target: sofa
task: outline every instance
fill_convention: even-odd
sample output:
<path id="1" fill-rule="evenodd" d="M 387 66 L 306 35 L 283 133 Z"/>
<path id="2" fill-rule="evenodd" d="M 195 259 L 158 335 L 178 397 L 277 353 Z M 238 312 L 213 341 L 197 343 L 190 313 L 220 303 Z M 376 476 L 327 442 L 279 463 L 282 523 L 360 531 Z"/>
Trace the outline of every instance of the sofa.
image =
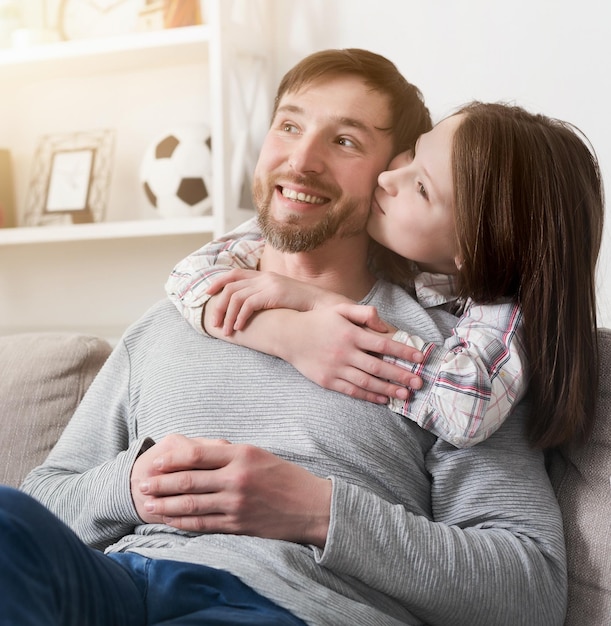
<path id="1" fill-rule="evenodd" d="M 3 460 L 0 464 L 0 483 L 18 486 L 30 469 L 42 462 L 62 431 L 86 390 L 111 351 L 110 343 L 98 337 L 67 333 L 33 333 L 0 336 L 0 405 L 2 412 L 0 423 L 0 443 Z M 567 543 L 569 582 L 569 604 L 565 625 L 570 626 L 611 626 L 611 329 L 600 329 L 601 374 L 596 425 L 591 439 L 585 447 L 566 447 L 549 456 L 549 474 L 562 510 Z"/>

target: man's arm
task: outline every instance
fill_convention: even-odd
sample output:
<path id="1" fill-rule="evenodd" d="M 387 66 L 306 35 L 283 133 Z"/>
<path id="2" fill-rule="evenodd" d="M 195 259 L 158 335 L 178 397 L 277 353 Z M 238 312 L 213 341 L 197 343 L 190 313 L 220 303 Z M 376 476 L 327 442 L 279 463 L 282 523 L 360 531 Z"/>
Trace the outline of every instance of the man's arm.
<path id="1" fill-rule="evenodd" d="M 95 548 L 102 549 L 141 523 L 133 504 L 129 487 L 129 477 L 133 463 L 139 454 L 151 444 L 144 437 L 130 441 L 128 421 L 129 403 L 127 388 L 130 372 L 129 357 L 122 342 L 115 348 L 82 401 L 58 442 L 43 464 L 29 473 L 21 488 L 37 499 L 75 530 L 82 540 Z"/>
<path id="2" fill-rule="evenodd" d="M 566 561 L 561 515 L 545 470 L 542 453 L 529 447 L 524 434 L 524 417 L 527 405 L 523 402 L 495 435 L 475 447 L 459 450 L 439 439 L 427 456 L 427 467 L 431 473 L 433 521 L 413 515 L 399 505 L 380 500 L 343 481 L 335 481 L 330 530 L 325 550 L 319 554 L 319 564 L 361 578 L 365 583 L 401 599 L 425 624 L 463 626 L 472 625 L 562 625 L 567 599 Z M 362 546 L 362 551 L 355 551 L 353 546 Z"/>
<path id="3" fill-rule="evenodd" d="M 412 513 L 402 503 L 391 502 L 354 483 L 334 477 L 330 505 L 327 490 L 317 488 L 306 472 L 259 450 L 236 446 L 192 442 L 205 469 L 187 480 L 204 494 L 174 497 L 186 480 L 179 468 L 194 459 L 193 448 L 184 458 L 178 449 L 172 454 L 162 451 L 162 464 L 168 472 L 164 478 L 148 480 L 145 491 L 154 512 L 178 528 L 208 532 L 234 532 L 312 544 L 320 566 L 351 578 L 398 601 L 429 626 L 474 626 L 561 625 L 565 614 L 567 588 L 564 542 L 560 513 L 545 471 L 541 452 L 529 448 L 523 433 L 523 409 L 523 404 L 493 437 L 471 448 L 459 450 L 438 439 L 425 459 L 431 475 L 433 519 Z M 323 541 L 316 540 L 325 526 L 324 517 L 312 514 L 328 509 L 328 527 Z"/>

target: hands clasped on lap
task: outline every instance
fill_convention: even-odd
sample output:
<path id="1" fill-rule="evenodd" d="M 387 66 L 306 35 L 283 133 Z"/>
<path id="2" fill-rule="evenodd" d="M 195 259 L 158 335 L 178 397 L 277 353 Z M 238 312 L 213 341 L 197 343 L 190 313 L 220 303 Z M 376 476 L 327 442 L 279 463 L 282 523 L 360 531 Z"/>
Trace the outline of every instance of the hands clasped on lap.
<path id="1" fill-rule="evenodd" d="M 190 438 L 172 433 L 143 453 L 135 462 L 131 477 L 131 492 L 138 514 L 145 523 L 164 523 L 183 530 L 205 533 L 223 533 L 242 534 L 311 544 L 324 548 L 329 523 L 331 492 L 331 481 L 316 476 L 304 469 L 255 446 L 201 438 Z"/>

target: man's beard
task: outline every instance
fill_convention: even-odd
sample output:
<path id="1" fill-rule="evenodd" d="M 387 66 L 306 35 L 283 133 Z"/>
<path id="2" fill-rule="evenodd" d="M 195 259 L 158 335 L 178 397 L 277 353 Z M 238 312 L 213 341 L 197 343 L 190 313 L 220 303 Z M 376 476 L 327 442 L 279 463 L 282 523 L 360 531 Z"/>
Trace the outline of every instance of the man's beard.
<path id="1" fill-rule="evenodd" d="M 286 221 L 279 222 L 271 215 L 271 198 L 275 191 L 275 185 L 269 180 L 266 188 L 260 177 L 255 177 L 253 184 L 253 198 L 258 211 L 258 222 L 263 235 L 267 243 L 277 250 L 290 253 L 309 252 L 316 249 L 334 237 L 347 238 L 362 234 L 364 232 L 369 212 L 370 198 L 350 198 L 336 203 L 334 209 L 326 213 L 318 223 L 312 225 L 304 224 L 302 216 L 298 214 L 290 215 Z M 367 210 L 363 210 L 363 206 L 367 206 Z"/>

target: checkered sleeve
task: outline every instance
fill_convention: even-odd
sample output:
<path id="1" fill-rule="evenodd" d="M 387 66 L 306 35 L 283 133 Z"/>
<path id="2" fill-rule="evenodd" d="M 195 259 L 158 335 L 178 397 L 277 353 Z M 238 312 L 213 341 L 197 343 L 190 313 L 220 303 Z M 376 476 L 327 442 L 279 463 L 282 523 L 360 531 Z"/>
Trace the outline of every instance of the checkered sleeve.
<path id="1" fill-rule="evenodd" d="M 419 365 L 392 357 L 384 359 L 410 370 L 422 378 L 423 386 L 420 390 L 411 390 L 407 400 L 390 399 L 388 407 L 411 420 L 457 447 L 465 448 L 484 440 L 499 428 L 517 402 L 525 394 L 525 352 L 521 335 L 522 312 L 516 302 L 507 302 L 479 305 L 469 302 L 452 333 L 442 346 L 426 341 L 400 330 L 395 333 L 394 339 L 423 351 L 424 359 Z"/>
<path id="2" fill-rule="evenodd" d="M 210 297 L 205 291 L 220 274 L 235 268 L 256 269 L 263 249 L 263 239 L 256 222 L 256 218 L 252 218 L 226 235 L 207 244 L 189 255 L 175 266 L 166 281 L 165 288 L 167 296 L 193 328 L 200 333 L 205 334 L 201 320 L 204 305 Z"/>

